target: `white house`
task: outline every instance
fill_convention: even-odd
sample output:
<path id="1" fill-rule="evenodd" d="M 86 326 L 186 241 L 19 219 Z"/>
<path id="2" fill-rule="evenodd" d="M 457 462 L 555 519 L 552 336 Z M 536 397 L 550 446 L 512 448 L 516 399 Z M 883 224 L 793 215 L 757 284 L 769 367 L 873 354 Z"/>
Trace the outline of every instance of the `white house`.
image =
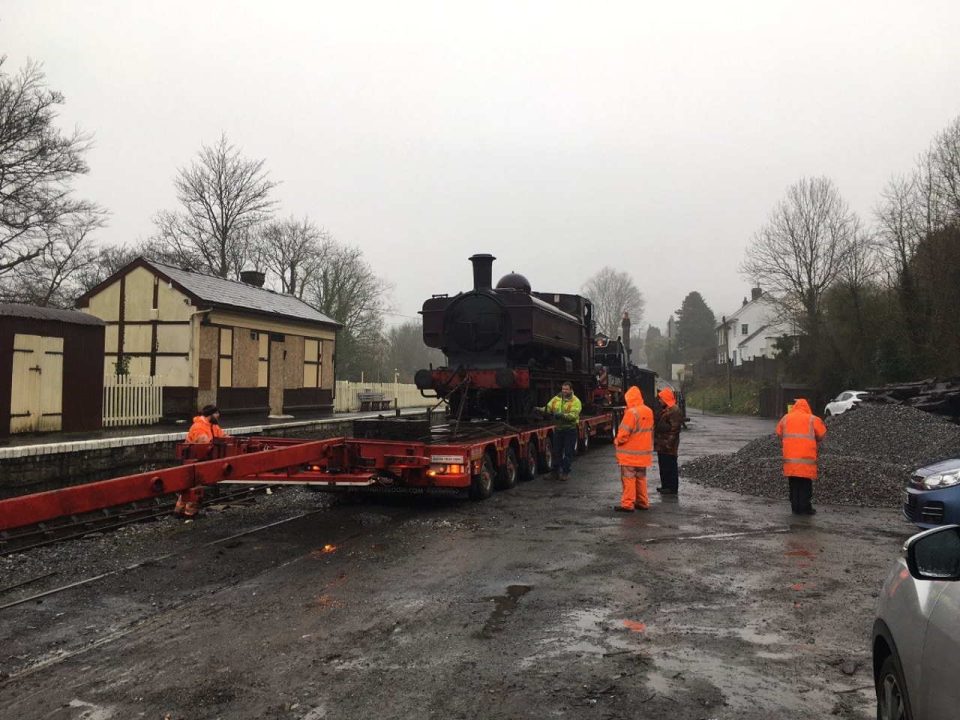
<path id="1" fill-rule="evenodd" d="M 718 345 L 717 352 L 717 362 L 722 365 L 730 361 L 736 366 L 759 357 L 773 358 L 775 354 L 775 342 L 783 336 L 795 337 L 798 333 L 792 324 L 778 319 L 777 309 L 770 295 L 756 287 L 751 289 L 751 299 L 744 298 L 742 306 L 732 314 L 724 316 L 723 320 L 716 328 Z"/>

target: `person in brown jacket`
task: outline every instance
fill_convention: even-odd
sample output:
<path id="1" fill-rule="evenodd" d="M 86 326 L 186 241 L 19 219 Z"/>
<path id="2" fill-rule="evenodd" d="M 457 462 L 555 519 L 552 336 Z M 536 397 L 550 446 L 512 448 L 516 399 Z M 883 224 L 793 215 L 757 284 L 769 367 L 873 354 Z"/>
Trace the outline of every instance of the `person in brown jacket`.
<path id="1" fill-rule="evenodd" d="M 683 422 L 683 416 L 671 388 L 666 387 L 657 394 L 662 408 L 656 420 L 654 438 L 654 443 L 657 454 L 661 482 L 656 492 L 666 495 L 676 495 L 678 491 L 679 476 L 678 465 L 678 452 L 680 432 Z"/>

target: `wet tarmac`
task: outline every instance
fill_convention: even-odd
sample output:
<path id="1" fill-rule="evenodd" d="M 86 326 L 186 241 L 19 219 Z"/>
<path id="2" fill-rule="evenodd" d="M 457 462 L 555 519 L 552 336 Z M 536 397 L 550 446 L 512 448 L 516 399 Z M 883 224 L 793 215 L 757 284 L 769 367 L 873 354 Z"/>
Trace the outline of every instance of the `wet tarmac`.
<path id="1" fill-rule="evenodd" d="M 568 483 L 537 479 L 482 502 L 398 498 L 330 503 L 326 495 L 299 490 L 261 498 L 251 507 L 223 511 L 186 525 L 172 519 L 6 560 L 0 585 L 0 606 L 110 571 L 109 577 L 0 610 L 0 717 L 104 720 L 134 718 L 288 718 L 295 720 L 390 718 L 675 718 L 680 720 L 873 717 L 869 634 L 877 591 L 909 528 L 890 510 L 820 506 L 817 517 L 794 519 L 786 502 L 744 497 L 681 481 L 680 497 L 660 499 L 651 485 L 652 510 L 626 515 L 612 512 L 620 485 L 610 446 L 597 445 L 578 460 Z M 772 428 L 765 420 L 695 415 L 681 442 L 681 456 L 730 451 Z"/>

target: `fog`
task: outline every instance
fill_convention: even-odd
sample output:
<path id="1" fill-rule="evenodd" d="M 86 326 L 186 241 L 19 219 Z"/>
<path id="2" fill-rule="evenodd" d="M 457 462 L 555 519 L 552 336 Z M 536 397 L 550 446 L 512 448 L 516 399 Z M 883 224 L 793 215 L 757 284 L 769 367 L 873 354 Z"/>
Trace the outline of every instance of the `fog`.
<path id="1" fill-rule="evenodd" d="M 377 271 L 393 285 L 394 322 L 415 315 L 424 297 L 470 285 L 470 253 L 495 254 L 494 278 L 513 269 L 527 275 L 535 289 L 573 292 L 605 264 L 632 272 L 647 301 L 646 321 L 662 326 L 690 290 L 699 290 L 717 315 L 735 310 L 751 283 L 737 272 L 747 243 L 789 185 L 802 176 L 829 175 L 853 208 L 869 221 L 883 187 L 894 173 L 907 171 L 935 133 L 960 113 L 958 2 L 774 2 L 602 3 L 510 2 L 472 3 L 60 2 L 7 0 L 0 8 L 0 44 L 10 72 L 31 57 L 44 63 L 50 86 L 67 95 L 61 119 L 95 134 L 89 173 L 78 185 L 79 193 L 111 210 L 110 225 L 99 234 L 100 242 L 124 243 L 151 236 L 155 211 L 176 206 L 171 178 L 201 147 L 224 133 L 250 157 L 265 158 L 282 214 L 308 215 L 343 242 L 360 245 Z"/>

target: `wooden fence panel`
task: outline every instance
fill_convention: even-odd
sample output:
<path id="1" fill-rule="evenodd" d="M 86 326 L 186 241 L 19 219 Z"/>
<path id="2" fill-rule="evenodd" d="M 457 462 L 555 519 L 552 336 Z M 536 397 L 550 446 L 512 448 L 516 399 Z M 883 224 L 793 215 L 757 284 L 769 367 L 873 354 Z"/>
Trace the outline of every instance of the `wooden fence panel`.
<path id="1" fill-rule="evenodd" d="M 162 395 L 163 387 L 162 378 L 157 376 L 144 376 L 110 375 L 104 381 L 103 427 L 148 424 L 158 422 L 162 416 Z"/>
<path id="2" fill-rule="evenodd" d="M 415 384 L 401 383 L 380 383 L 341 381 L 337 381 L 334 408 L 334 412 L 357 412 L 360 408 L 359 393 L 380 393 L 384 400 L 390 401 L 392 408 L 395 403 L 398 408 L 431 407 L 439 401 L 435 398 L 424 398 Z"/>

